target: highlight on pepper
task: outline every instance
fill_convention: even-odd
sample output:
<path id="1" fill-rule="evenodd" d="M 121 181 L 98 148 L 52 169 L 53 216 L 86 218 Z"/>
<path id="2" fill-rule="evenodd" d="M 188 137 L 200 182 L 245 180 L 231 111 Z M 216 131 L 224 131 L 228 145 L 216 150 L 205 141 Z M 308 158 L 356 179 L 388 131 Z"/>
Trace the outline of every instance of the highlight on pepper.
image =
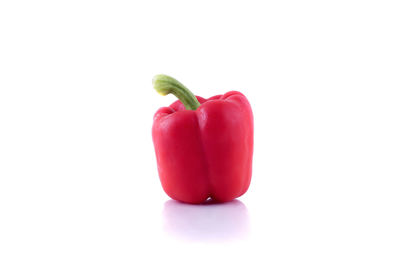
<path id="1" fill-rule="evenodd" d="M 159 176 L 163 188 L 167 195 L 176 200 L 188 203 L 200 204 L 210 199 L 216 202 L 226 202 L 241 196 L 246 192 L 250 184 L 252 172 L 253 142 L 254 127 L 252 109 L 246 97 L 240 92 L 232 91 L 206 99 L 199 96 L 195 96 L 190 90 L 177 80 L 169 76 L 160 74 L 153 77 L 153 88 L 162 95 L 174 94 L 179 99 L 167 107 L 162 107 L 155 113 L 153 122 L 152 135 L 155 151 Z"/>

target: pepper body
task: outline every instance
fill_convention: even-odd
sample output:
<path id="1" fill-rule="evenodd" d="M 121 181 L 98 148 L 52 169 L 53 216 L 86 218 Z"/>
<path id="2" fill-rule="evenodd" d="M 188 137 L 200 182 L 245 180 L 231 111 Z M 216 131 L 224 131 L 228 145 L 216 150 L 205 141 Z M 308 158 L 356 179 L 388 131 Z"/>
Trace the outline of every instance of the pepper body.
<path id="1" fill-rule="evenodd" d="M 187 110 L 180 100 L 167 107 L 160 108 L 154 116 L 152 135 L 157 161 L 159 176 L 164 190 L 172 199 L 195 204 L 202 203 L 210 198 L 217 202 L 229 201 L 240 196 L 246 192 L 250 184 L 252 169 L 253 141 L 253 114 L 249 103 L 245 96 L 239 92 L 232 91 L 223 95 L 219 95 L 206 99 L 196 96 L 200 106 L 195 110 Z"/>

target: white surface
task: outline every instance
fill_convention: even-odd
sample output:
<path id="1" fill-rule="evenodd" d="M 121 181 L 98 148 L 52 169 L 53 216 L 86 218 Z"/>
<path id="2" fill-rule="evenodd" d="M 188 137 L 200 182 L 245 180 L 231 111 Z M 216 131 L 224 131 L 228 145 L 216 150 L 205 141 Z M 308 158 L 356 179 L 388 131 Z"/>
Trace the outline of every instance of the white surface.
<path id="1" fill-rule="evenodd" d="M 0 6 L 0 266 L 251 266 L 294 266 L 400 266 L 400 125 L 400 51 L 400 10 L 397 1 L 158 1 L 1 1 Z M 152 76 L 159 73 L 169 74 L 180 80 L 197 94 L 206 97 L 232 90 L 241 90 L 251 102 L 255 117 L 255 146 L 253 179 L 249 191 L 237 201 L 217 206 L 189 206 L 173 202 L 164 194 L 159 183 L 151 138 L 152 117 L 157 108 L 172 103 L 174 96 L 160 97 L 151 87 Z"/>

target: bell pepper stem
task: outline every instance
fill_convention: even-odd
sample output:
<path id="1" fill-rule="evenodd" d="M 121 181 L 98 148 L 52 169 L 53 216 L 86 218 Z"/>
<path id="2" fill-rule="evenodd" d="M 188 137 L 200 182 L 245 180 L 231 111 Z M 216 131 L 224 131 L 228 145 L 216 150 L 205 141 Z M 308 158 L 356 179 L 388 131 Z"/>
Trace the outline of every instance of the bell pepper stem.
<path id="1" fill-rule="evenodd" d="M 183 104 L 187 110 L 196 110 L 200 105 L 200 103 L 192 92 L 177 80 L 167 75 L 160 74 L 155 76 L 152 81 L 154 89 L 160 94 L 164 96 L 170 94 L 170 93 L 176 96 Z"/>

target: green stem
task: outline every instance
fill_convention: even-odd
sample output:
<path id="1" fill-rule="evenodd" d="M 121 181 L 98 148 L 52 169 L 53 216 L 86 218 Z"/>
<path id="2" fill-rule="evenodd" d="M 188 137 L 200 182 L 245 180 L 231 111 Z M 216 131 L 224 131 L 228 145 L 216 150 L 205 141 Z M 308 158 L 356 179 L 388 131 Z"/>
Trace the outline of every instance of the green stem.
<path id="1" fill-rule="evenodd" d="M 174 95 L 182 102 L 186 109 L 191 110 L 196 110 L 200 105 L 197 99 L 192 92 L 177 80 L 167 75 L 160 74 L 153 77 L 153 86 L 156 91 L 160 94 L 164 96 L 170 94 L 170 93 Z"/>

